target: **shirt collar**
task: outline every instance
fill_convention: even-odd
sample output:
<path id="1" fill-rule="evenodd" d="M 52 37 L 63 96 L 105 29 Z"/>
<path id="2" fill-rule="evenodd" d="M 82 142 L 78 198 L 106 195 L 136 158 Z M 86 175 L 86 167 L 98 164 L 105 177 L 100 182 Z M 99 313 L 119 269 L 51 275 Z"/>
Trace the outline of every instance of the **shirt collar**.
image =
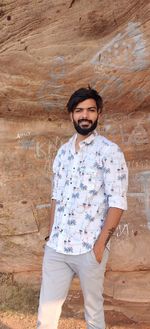
<path id="1" fill-rule="evenodd" d="M 81 148 L 85 146 L 86 145 L 88 145 L 92 143 L 95 138 L 98 134 L 96 130 L 94 130 L 90 136 L 89 136 L 85 139 L 79 143 L 79 144 Z M 77 134 L 74 134 L 70 140 L 70 144 L 71 148 L 70 146 L 70 151 L 73 151 L 71 152 L 75 153 L 75 144 L 77 136 Z"/>
<path id="2" fill-rule="evenodd" d="M 98 134 L 96 130 L 94 130 L 90 136 L 89 136 L 78 144 L 81 145 L 79 146 L 91 144 L 92 142 L 95 138 L 95 136 L 99 135 Z"/>

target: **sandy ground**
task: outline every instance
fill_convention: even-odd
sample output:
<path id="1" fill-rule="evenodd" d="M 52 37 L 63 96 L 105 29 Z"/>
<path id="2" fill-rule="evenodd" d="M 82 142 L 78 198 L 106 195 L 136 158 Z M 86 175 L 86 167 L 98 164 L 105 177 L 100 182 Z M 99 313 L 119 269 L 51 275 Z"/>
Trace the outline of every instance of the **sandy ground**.
<path id="1" fill-rule="evenodd" d="M 0 275 L 0 329 L 36 329 L 37 313 L 39 297 L 39 289 L 36 290 L 31 288 L 31 286 L 23 286 L 15 284 L 12 284 L 11 277 L 4 275 Z M 105 304 L 106 329 L 150 329 L 150 304 L 137 304 L 133 305 L 117 304 L 114 312 L 114 307 L 112 308 L 111 302 L 106 301 Z M 83 307 L 83 299 L 80 291 L 70 291 L 70 292 L 64 305 L 62 315 L 60 320 L 58 329 L 86 329 L 84 318 Z M 148 324 L 144 323 L 146 319 L 147 323 Z"/>
<path id="2" fill-rule="evenodd" d="M 1 312 L 0 315 L 0 329 L 35 329 L 36 327 L 36 315 L 34 314 L 35 315 L 24 314 L 16 312 L 13 313 L 9 312 Z M 108 317 L 107 315 L 107 322 L 110 321 L 107 324 L 106 329 L 150 329 L 150 325 L 146 324 L 139 323 L 135 323 L 129 324 L 130 323 L 125 323 L 125 320 L 120 318 L 119 316 L 116 320 L 116 316 L 112 314 Z M 85 323 L 83 319 L 71 318 L 64 318 L 64 317 L 60 319 L 60 320 L 58 329 L 86 329 L 86 327 Z"/>

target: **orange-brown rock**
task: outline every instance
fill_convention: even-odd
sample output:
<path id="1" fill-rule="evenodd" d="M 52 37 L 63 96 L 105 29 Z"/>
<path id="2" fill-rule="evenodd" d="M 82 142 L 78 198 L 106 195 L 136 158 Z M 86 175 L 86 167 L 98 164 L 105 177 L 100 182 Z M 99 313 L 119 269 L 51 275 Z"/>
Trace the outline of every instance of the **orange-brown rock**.
<path id="1" fill-rule="evenodd" d="M 37 283 L 40 279 L 44 241 L 44 237 L 47 233 L 49 216 L 52 162 L 59 146 L 71 136 L 73 132 L 65 107 L 68 97 L 75 89 L 89 84 L 100 92 L 104 100 L 104 110 L 98 129 L 101 133 L 120 145 L 125 154 L 129 169 L 129 176 L 128 211 L 124 214 L 112 240 L 112 245 L 105 285 L 105 295 L 111 305 L 116 302 L 121 301 L 149 303 L 149 288 L 150 260 L 149 242 L 150 234 L 150 111 L 149 103 L 150 97 L 150 5 L 149 1 L 124 0 L 120 1 L 77 0 L 27 1 L 16 1 L 3 0 L 0 4 L 0 110 L 1 119 L 0 140 L 1 145 L 0 156 L 1 170 L 0 189 L 1 193 L 0 204 L 0 271 L 14 273 L 14 280 L 30 281 Z"/>

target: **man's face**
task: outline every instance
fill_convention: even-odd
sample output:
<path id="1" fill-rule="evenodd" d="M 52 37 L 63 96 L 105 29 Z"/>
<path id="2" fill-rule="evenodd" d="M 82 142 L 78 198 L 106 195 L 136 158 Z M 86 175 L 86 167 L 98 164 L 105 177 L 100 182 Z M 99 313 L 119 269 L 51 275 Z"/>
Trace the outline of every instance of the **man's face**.
<path id="1" fill-rule="evenodd" d="M 99 112 L 98 112 L 95 100 L 90 98 L 91 99 L 88 99 L 79 103 L 71 114 L 71 119 L 77 132 L 80 134 L 85 136 L 89 134 L 97 127 L 98 118 L 99 116 Z"/>

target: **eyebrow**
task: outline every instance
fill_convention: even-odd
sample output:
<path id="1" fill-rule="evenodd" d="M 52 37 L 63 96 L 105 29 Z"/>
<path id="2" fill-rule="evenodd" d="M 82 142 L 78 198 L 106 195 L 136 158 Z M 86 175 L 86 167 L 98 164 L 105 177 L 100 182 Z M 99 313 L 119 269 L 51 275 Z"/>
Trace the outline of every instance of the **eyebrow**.
<path id="1" fill-rule="evenodd" d="M 79 109 L 84 110 L 85 109 L 89 109 L 94 108 L 92 109 L 97 109 L 97 107 L 95 106 L 91 106 L 87 108 L 77 107 L 75 107 L 75 109 Z"/>

